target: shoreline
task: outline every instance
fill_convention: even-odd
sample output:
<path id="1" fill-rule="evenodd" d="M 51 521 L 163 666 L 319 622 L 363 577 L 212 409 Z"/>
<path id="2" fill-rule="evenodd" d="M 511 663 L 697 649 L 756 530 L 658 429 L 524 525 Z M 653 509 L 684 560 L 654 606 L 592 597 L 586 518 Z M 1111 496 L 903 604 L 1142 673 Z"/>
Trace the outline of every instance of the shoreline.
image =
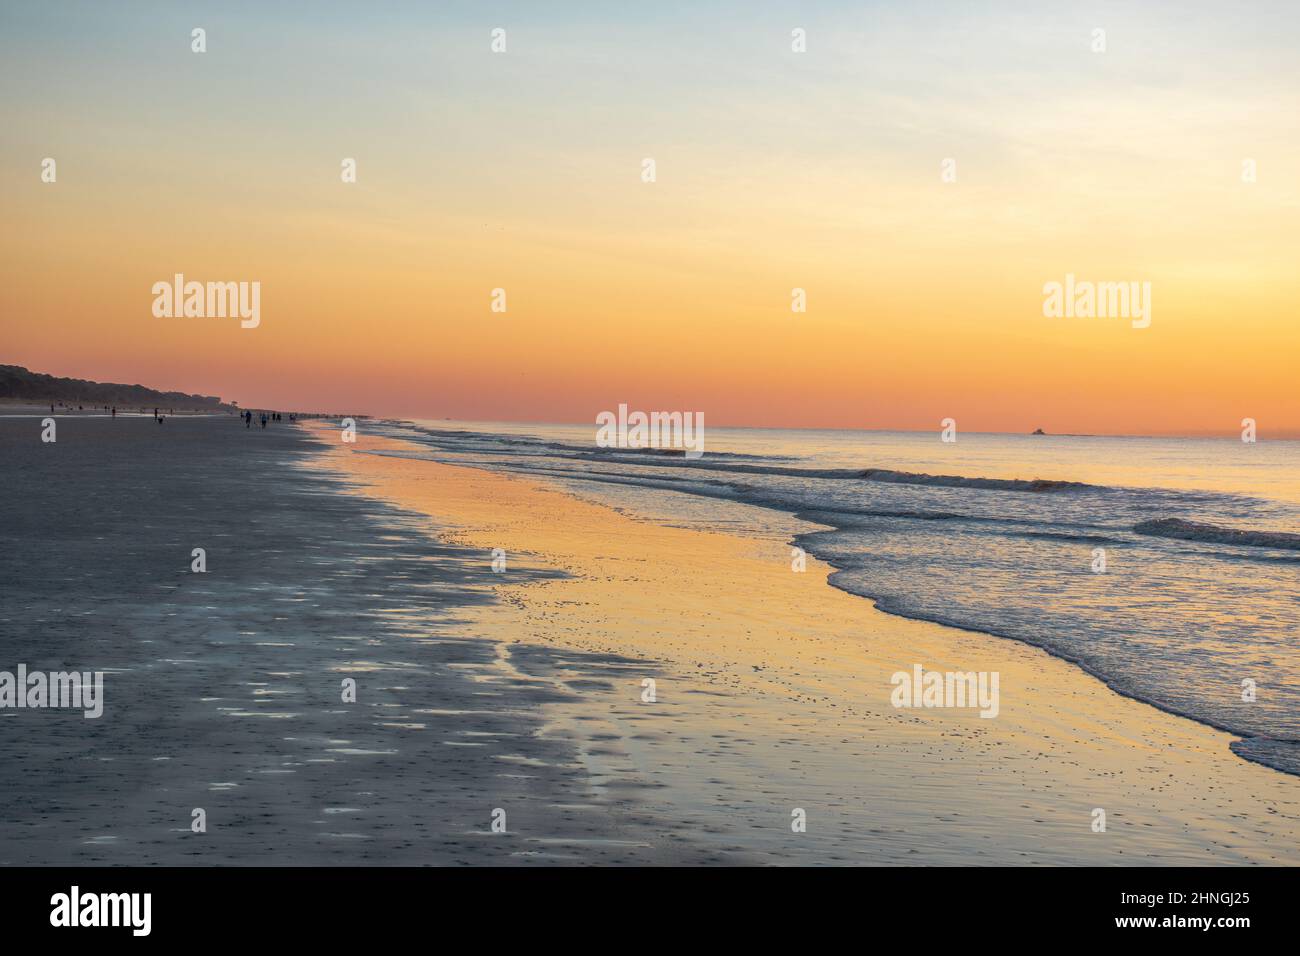
<path id="1" fill-rule="evenodd" d="M 679 482 L 690 495 L 672 495 L 640 512 L 674 523 L 714 502 L 723 510 L 739 503 L 792 524 L 788 541 L 831 565 L 830 584 L 893 615 L 1010 640 L 1041 649 L 1087 672 L 1124 696 L 1233 735 L 1229 750 L 1240 758 L 1300 778 L 1300 755 L 1288 699 L 1295 701 L 1295 684 L 1287 678 L 1294 653 L 1288 629 L 1262 627 L 1256 644 L 1247 640 L 1223 641 L 1217 669 L 1203 666 L 1178 650 L 1214 612 L 1212 595 L 1199 603 L 1201 614 L 1188 613 L 1162 626 L 1136 627 L 1126 634 L 1113 624 L 1145 601 L 1145 587 L 1160 584 L 1166 572 L 1181 576 L 1182 600 L 1196 603 L 1202 597 L 1191 589 L 1198 561 L 1248 560 L 1278 567 L 1292 561 L 1300 535 L 1288 530 L 1285 514 L 1261 523 L 1236 512 L 1209 520 L 1188 520 L 1188 503 L 1179 499 L 1195 492 L 1180 484 L 1089 484 L 1079 481 L 969 476 L 1037 474 L 1030 468 L 936 472 L 932 464 L 898 466 L 889 458 L 880 459 L 890 467 L 847 467 L 842 462 L 757 464 L 722 461 L 662 472 L 653 460 L 611 457 L 612 473 L 595 457 L 592 470 L 567 470 L 568 459 L 585 459 L 573 434 L 547 434 L 542 444 L 559 443 L 554 470 L 505 455 L 508 463 L 488 470 L 537 475 L 545 482 L 550 470 L 574 493 L 619 507 L 618 497 L 602 490 L 624 484 L 671 493 Z M 1088 534 L 1070 534 L 1071 521 L 1048 513 L 1035 515 L 1033 521 L 1063 521 L 1064 535 L 1024 533 L 1023 542 L 1049 538 L 1127 550 L 1147 567 L 1148 578 L 1104 596 L 1069 578 L 1081 555 L 1057 552 L 1029 556 L 1040 571 L 1037 586 L 1072 591 L 1061 599 L 1094 601 L 1090 613 L 1061 614 L 1049 624 L 1031 623 L 1056 609 L 1042 606 L 1026 618 L 1027 603 L 971 600 L 981 579 L 972 575 L 955 601 L 935 601 L 925 577 L 915 574 L 901 588 L 888 572 L 873 576 L 869 558 L 878 543 L 890 548 L 889 529 L 874 544 L 859 537 L 846 547 L 839 542 L 858 533 L 859 513 L 888 519 L 920 504 L 866 504 L 860 513 L 852 501 L 825 505 L 745 486 L 750 473 L 788 477 L 881 480 L 888 486 L 964 487 L 1033 494 L 1024 500 L 1032 506 L 1044 498 L 1067 507 L 1075 491 L 1151 497 L 1158 510 L 1140 510 L 1115 524 L 1087 525 Z M 460 461 L 466 448 L 440 441 L 430 423 L 388 421 L 384 433 L 396 438 L 427 434 L 431 443 L 453 453 L 438 460 Z M 1237 703 L 1223 694 L 1222 674 L 1234 670 L 1258 679 L 1271 692 Z M 1012 565 L 990 559 L 983 587 L 1024 589 L 1024 564 L 1019 564 L 1014 584 L 998 572 Z M 935 505 L 939 513 L 916 516 L 981 520 L 980 504 L 953 502 Z M 1293 583 L 1280 570 L 1255 586 L 1285 595 Z M 1258 619 L 1272 622 L 1291 613 L 1277 601 L 1258 610 Z M 1250 499 L 1262 511 L 1288 507 L 1286 494 L 1277 499 Z M 1165 668 L 1135 664 L 1148 654 L 1169 654 Z M 698 471 L 726 473 L 721 479 L 693 481 Z M 1174 680 L 1171 671 L 1190 664 L 1190 680 Z M 724 530 L 739 519 L 699 523 Z M 992 521 L 1018 523 L 993 509 Z M 1098 630 L 1083 639 L 1077 635 L 1095 623 Z M 651 466 L 649 478 L 637 474 L 639 465 Z M 1259 673 L 1251 669 L 1260 658 L 1268 663 Z M 1152 521 L 1151 514 L 1181 515 Z M 1219 568 L 1217 573 L 1236 575 L 1237 569 Z M 1074 520 L 1096 521 L 1094 516 L 1074 516 Z M 955 565 L 941 565 L 939 573 L 952 571 Z M 426 439 L 412 436 L 422 448 Z"/>
<path id="2" fill-rule="evenodd" d="M 657 813 L 678 819 L 697 813 L 707 833 L 721 794 L 770 791 L 773 800 L 760 814 L 754 800 L 740 800 L 730 811 L 755 832 L 748 844 L 771 862 L 1279 863 L 1300 861 L 1297 793 L 1294 778 L 1229 751 L 1231 735 L 1117 694 L 1093 676 L 1031 644 L 892 615 L 826 582 L 832 568 L 810 557 L 807 574 L 790 574 L 786 553 L 755 555 L 765 544 L 717 533 L 649 525 L 527 478 L 364 451 L 411 451 L 402 441 L 359 436 L 357 445 L 345 448 L 316 424 L 328 446 L 323 462 L 387 501 L 436 517 L 448 539 L 486 549 L 529 550 L 570 577 L 505 588 L 506 600 L 472 615 L 479 628 L 510 635 L 509 653 L 538 646 L 580 647 L 652 662 L 674 690 L 673 708 L 643 706 L 638 682 L 589 689 L 587 700 L 552 719 L 578 739 L 593 710 L 604 713 L 605 742 L 580 744 L 635 777 L 659 783 Z M 982 721 L 957 712 L 892 710 L 887 704 L 888 674 L 920 663 L 931 669 L 956 661 L 958 670 L 1000 670 L 1006 702 L 1001 719 Z M 787 814 L 801 802 L 821 806 L 821 827 L 832 826 L 842 837 L 828 844 L 824 830 L 791 835 Z M 772 785 L 798 769 L 785 752 L 798 743 L 820 774 L 779 799 Z M 890 808 L 875 842 L 844 798 L 853 792 Z M 933 764 L 944 769 L 928 786 L 952 799 L 917 806 L 909 786 Z M 987 820 L 979 841 L 963 840 L 959 818 Z M 711 785 L 696 765 L 709 759 L 730 763 Z M 1089 813 L 1109 807 L 1109 832 L 1091 833 Z M 683 602 L 711 625 L 702 633 L 674 607 Z M 998 829 L 1014 845 L 997 849 L 980 844 Z M 745 601 L 756 595 L 772 595 L 758 619 Z M 668 633 L 680 625 L 696 639 L 685 641 Z M 673 562 L 695 574 L 664 575 Z M 1061 791 L 1075 795 L 1068 820 Z M 747 761 L 732 762 L 737 749 L 750 753 Z M 528 514 L 525 528 L 509 515 Z"/>
<path id="3" fill-rule="evenodd" d="M 820 559 L 831 569 L 826 584 L 867 601 L 880 612 L 903 619 L 928 623 L 947 628 L 1018 643 L 1042 652 L 1076 668 L 1100 683 L 1119 696 L 1150 707 L 1170 716 L 1189 721 L 1219 732 L 1230 738 L 1227 749 L 1243 760 L 1267 768 L 1292 779 L 1300 779 L 1300 771 L 1294 771 L 1271 761 L 1268 753 L 1243 753 L 1239 746 L 1253 740 L 1266 742 L 1275 739 L 1232 729 L 1209 717 L 1184 714 L 1156 700 L 1145 697 L 1135 691 L 1122 689 L 1114 678 L 1109 677 L 1083 660 L 1024 638 L 908 612 L 888 606 L 887 602 L 874 596 L 849 590 L 834 583 L 833 578 L 842 569 L 828 560 Z"/>

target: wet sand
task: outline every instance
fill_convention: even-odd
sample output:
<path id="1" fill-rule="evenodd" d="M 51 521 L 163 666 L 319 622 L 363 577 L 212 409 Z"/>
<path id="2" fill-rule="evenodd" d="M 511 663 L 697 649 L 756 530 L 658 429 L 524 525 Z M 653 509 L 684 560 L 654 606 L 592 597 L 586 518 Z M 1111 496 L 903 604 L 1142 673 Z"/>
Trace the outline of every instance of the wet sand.
<path id="1" fill-rule="evenodd" d="M 558 700 L 546 705 L 543 735 L 575 750 L 604 800 L 622 800 L 657 819 L 663 836 L 715 847 L 720 857 L 770 863 L 1033 864 L 1293 864 L 1300 861 L 1300 780 L 1232 756 L 1226 734 L 1119 696 L 1076 667 L 1021 643 L 889 616 L 825 583 L 830 568 L 809 558 L 805 574 L 792 572 L 788 545 L 639 521 L 530 479 L 394 456 L 413 451 L 407 443 L 361 436 L 353 446 L 318 425 L 329 450 L 319 467 L 361 483 L 367 493 L 427 519 L 443 540 L 477 551 L 485 563 L 497 547 L 507 555 L 502 603 L 467 609 L 464 634 L 501 643 L 502 658 L 530 680 L 551 683 Z M 915 664 L 938 670 L 999 671 L 1002 712 L 993 720 L 960 710 L 899 710 L 890 706 L 890 676 Z M 533 566 L 563 571 L 564 578 L 537 579 L 515 571 Z M 806 833 L 790 828 L 795 809 L 806 813 Z M 646 678 L 655 680 L 656 702 L 641 699 Z M 1106 832 L 1092 830 L 1097 808 L 1106 811 Z M 615 662 L 593 678 L 591 660 Z"/>
<path id="2" fill-rule="evenodd" d="M 5 490 L 0 518 L 0 669 L 105 671 L 105 715 L 88 721 L 79 710 L 0 709 L 0 864 L 505 864 L 539 862 L 708 862 L 718 849 L 665 835 L 645 810 L 597 791 L 572 741 L 542 733 L 545 706 L 574 696 L 555 683 L 521 674 L 500 656 L 496 637 L 469 634 L 465 616 L 491 603 L 501 581 L 478 550 L 437 540 L 427 519 L 345 490 L 338 477 L 304 467 L 321 449 L 301 428 L 281 424 L 248 430 L 232 419 L 58 417 L 57 443 L 43 444 L 39 417 L 0 419 Z M 564 651 L 565 664 L 603 673 L 617 661 Z M 541 580 L 548 571 L 511 566 L 512 580 Z M 206 573 L 190 570 L 195 547 L 206 549 Z M 342 702 L 344 678 L 357 680 L 357 702 Z M 196 807 L 206 812 L 206 833 L 191 832 Z M 505 833 L 492 832 L 492 814 L 505 809 Z M 557 665 L 541 648 L 532 659 L 542 669 Z"/>

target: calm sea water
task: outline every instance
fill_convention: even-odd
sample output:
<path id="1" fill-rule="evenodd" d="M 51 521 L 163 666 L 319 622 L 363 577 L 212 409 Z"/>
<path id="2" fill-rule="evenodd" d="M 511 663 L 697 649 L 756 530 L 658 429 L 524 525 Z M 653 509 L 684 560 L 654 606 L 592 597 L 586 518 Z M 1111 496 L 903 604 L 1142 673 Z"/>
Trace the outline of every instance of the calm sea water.
<path id="1" fill-rule="evenodd" d="M 875 600 L 884 611 L 1024 641 L 1079 664 L 1122 693 L 1238 734 L 1236 753 L 1287 772 L 1300 773 L 1300 442 L 967 434 L 947 445 L 936 434 L 709 428 L 705 455 L 694 462 L 674 453 L 596 448 L 594 426 L 419 422 L 386 425 L 393 435 L 422 443 L 428 458 L 528 474 L 564 485 L 643 518 L 787 540 L 836 567 L 831 585 Z M 1246 681 L 1254 682 L 1255 700 L 1242 700 Z"/>

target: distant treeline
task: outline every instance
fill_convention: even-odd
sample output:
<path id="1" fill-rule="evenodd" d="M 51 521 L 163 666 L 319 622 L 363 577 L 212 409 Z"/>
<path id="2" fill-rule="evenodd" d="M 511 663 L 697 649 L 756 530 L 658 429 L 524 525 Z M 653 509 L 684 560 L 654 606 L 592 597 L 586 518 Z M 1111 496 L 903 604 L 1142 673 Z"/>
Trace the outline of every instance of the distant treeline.
<path id="1" fill-rule="evenodd" d="M 57 401 L 96 405 L 143 406 L 212 411 L 233 409 L 234 405 L 223 403 L 219 397 L 185 393 L 173 391 L 164 392 L 138 385 L 103 383 L 36 373 L 20 366 L 0 365 L 0 400 L 25 400 L 43 403 Z"/>
<path id="2" fill-rule="evenodd" d="M 106 407 L 115 406 L 123 410 L 160 408 L 170 411 L 235 412 L 243 413 L 237 402 L 223 403 L 219 397 L 170 391 L 164 392 L 138 385 L 103 383 L 36 373 L 20 366 L 0 364 L 0 401 L 28 401 L 43 404 L 62 404 Z M 296 419 L 319 418 L 342 418 L 339 413 L 313 412 L 294 412 Z M 370 416 L 353 413 L 351 417 L 364 420 Z M 262 410 L 253 409 L 255 416 Z"/>

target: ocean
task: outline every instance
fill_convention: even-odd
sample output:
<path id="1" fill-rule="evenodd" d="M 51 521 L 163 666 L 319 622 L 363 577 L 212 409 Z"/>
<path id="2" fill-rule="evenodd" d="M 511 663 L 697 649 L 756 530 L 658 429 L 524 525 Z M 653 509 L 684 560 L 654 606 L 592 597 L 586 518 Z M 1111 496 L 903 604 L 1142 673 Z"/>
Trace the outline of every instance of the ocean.
<path id="1" fill-rule="evenodd" d="M 935 433 L 710 428 L 699 460 L 668 451 L 597 448 L 594 426 L 419 421 L 377 425 L 384 433 L 422 445 L 420 458 L 531 475 L 646 520 L 780 540 L 834 566 L 830 585 L 875 601 L 880 610 L 1029 643 L 1083 667 L 1118 692 L 1240 736 L 1232 748 L 1241 757 L 1300 775 L 1300 441 L 964 434 L 947 444 Z"/>

